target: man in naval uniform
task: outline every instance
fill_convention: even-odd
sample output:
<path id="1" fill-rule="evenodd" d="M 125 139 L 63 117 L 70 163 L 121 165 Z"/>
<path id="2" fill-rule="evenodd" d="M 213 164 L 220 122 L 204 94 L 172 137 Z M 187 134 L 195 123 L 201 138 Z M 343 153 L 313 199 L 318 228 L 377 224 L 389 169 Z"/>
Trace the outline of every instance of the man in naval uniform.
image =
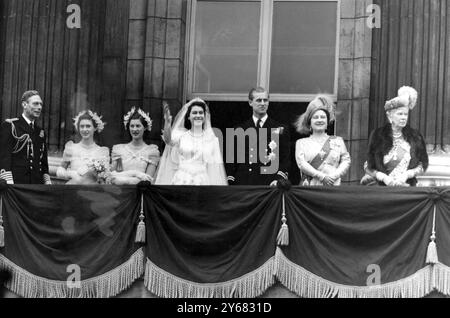
<path id="1" fill-rule="evenodd" d="M 0 179 L 6 180 L 7 184 L 51 184 L 49 173 L 47 153 L 47 147 L 45 141 L 45 133 L 38 125 L 37 121 L 41 114 L 43 106 L 43 102 L 37 91 L 28 91 L 23 94 L 22 99 L 23 114 L 18 118 L 8 119 L 1 125 L 0 146 Z"/>
<path id="2" fill-rule="evenodd" d="M 259 87 L 251 90 L 249 94 L 249 104 L 253 111 L 253 116 L 245 122 L 235 127 L 234 146 L 234 158 L 233 162 L 228 162 L 232 159 L 227 156 L 227 162 L 226 167 L 228 179 L 230 185 L 265 185 L 276 186 L 279 180 L 288 180 L 290 149 L 290 144 L 289 130 L 285 127 L 268 116 L 267 112 L 269 107 L 269 93 L 263 88 Z M 227 152 L 230 149 L 227 143 Z M 229 139 L 226 143 L 232 142 Z"/>

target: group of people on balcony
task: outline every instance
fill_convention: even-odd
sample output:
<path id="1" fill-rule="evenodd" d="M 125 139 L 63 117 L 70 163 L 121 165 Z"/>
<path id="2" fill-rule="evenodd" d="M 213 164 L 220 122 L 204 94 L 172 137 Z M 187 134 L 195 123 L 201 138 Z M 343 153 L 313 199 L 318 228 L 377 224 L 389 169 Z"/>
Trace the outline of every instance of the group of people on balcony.
<path id="1" fill-rule="evenodd" d="M 144 134 L 152 131 L 152 121 L 148 113 L 133 107 L 124 117 L 124 127 L 132 137 L 128 144 L 114 145 L 110 153 L 109 148 L 97 145 L 94 136 L 103 132 L 105 125 L 101 116 L 91 110 L 82 111 L 74 119 L 74 126 L 81 138 L 79 143 L 68 142 L 65 147 L 61 164 L 56 175 L 70 184 L 113 184 L 120 185 L 135 184 L 144 181 L 159 185 L 263 185 L 276 186 L 278 181 L 288 178 L 290 154 L 290 143 L 289 129 L 268 116 L 269 94 L 264 88 L 255 88 L 249 92 L 249 104 L 253 111 L 251 118 L 234 128 L 233 140 L 226 140 L 234 146 L 226 148 L 231 153 L 224 162 L 219 141 L 211 125 L 211 114 L 207 104 L 197 97 L 184 105 L 173 121 L 169 106 L 164 104 L 164 128 L 162 137 L 165 143 L 165 149 L 162 155 L 156 145 L 149 145 L 144 142 Z M 428 157 L 422 135 L 407 124 L 409 113 L 417 103 L 417 91 L 410 87 L 402 87 L 398 92 L 398 96 L 386 102 L 384 107 L 389 121 L 386 125 L 373 131 L 370 136 L 368 156 L 364 168 L 366 173 L 360 182 L 365 185 L 414 186 L 418 183 L 416 177 L 428 168 Z M 305 113 L 296 120 L 295 125 L 298 132 L 310 136 L 297 140 L 294 156 L 301 173 L 301 186 L 340 186 L 342 177 L 349 171 L 351 159 L 343 139 L 327 133 L 328 127 L 335 119 L 335 104 L 328 95 L 318 95 L 309 104 Z M 36 123 L 42 111 L 43 103 L 38 91 L 27 91 L 22 98 L 23 114 L 18 118 L 6 120 L 1 126 L 0 147 L 0 178 L 11 184 L 50 184 L 45 133 Z M 239 131 L 243 132 L 239 141 Z"/>

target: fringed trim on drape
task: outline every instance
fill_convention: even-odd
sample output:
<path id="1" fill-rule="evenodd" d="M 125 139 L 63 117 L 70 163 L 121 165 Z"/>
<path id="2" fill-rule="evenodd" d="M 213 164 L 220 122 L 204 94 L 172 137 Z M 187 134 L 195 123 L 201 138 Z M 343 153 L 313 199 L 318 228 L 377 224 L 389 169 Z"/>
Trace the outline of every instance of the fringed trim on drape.
<path id="1" fill-rule="evenodd" d="M 427 266 L 409 277 L 397 281 L 375 286 L 351 286 L 334 283 L 318 276 L 310 272 L 298 265 L 290 261 L 278 247 L 275 260 L 277 271 L 276 276 L 284 286 L 301 297 L 310 298 L 413 298 L 417 298 L 426 296 L 433 290 L 434 272 L 433 266 Z"/>
<path id="2" fill-rule="evenodd" d="M 193 282 L 185 280 L 171 274 L 157 266 L 147 258 L 145 274 L 145 285 L 150 292 L 162 298 L 254 298 L 260 296 L 270 287 L 274 284 L 275 280 L 274 257 L 272 257 L 264 264 L 259 268 L 243 276 L 233 280 L 221 283 L 203 284 Z"/>
<path id="3" fill-rule="evenodd" d="M 0 268 L 10 271 L 12 275 L 12 279 L 5 285 L 9 290 L 18 295 L 27 298 L 107 298 L 116 296 L 131 286 L 134 281 L 142 276 L 144 269 L 144 253 L 143 249 L 139 249 L 132 255 L 128 261 L 114 269 L 102 275 L 86 280 L 80 282 L 81 288 L 69 288 L 67 281 L 59 281 L 51 280 L 36 276 L 21 268 L 0 254 Z"/>
<path id="4" fill-rule="evenodd" d="M 447 296 L 450 296 L 450 267 L 447 266 L 441 263 L 438 263 L 433 266 L 434 268 L 433 286 L 435 290 Z"/>

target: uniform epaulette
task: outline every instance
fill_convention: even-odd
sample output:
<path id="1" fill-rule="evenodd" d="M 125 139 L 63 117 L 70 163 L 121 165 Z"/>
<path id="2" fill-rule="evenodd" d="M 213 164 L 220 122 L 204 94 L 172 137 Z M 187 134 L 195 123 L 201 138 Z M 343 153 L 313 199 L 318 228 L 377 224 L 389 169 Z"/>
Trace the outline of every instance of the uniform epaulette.
<path id="1" fill-rule="evenodd" d="M 17 121 L 20 119 L 16 118 L 12 118 L 14 119 L 6 119 L 5 121 L 8 123 L 12 124 L 12 123 Z"/>

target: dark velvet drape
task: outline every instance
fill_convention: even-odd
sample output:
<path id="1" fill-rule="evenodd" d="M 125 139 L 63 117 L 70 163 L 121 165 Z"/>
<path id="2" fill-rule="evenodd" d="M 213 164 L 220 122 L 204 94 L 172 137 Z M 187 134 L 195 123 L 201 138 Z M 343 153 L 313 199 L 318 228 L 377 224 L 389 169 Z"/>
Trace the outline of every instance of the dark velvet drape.
<path id="1" fill-rule="evenodd" d="M 204 187 L 24 186 L 4 186 L 1 190 L 4 237 L 4 246 L 0 250 L 0 266 L 13 272 L 13 279 L 8 288 L 25 297 L 111 297 L 124 290 L 145 273 L 145 284 L 152 293 L 162 297 L 255 297 L 261 295 L 277 280 L 298 295 L 306 297 L 422 297 L 434 290 L 450 296 L 450 188 L 325 187 L 280 189 L 264 187 Z M 80 284 L 76 292 L 65 285 L 71 274 L 68 267 L 75 264 L 81 269 Z M 135 243 L 142 197 L 146 240 L 143 246 Z M 289 239 L 281 239 L 283 210 L 287 220 Z"/>

